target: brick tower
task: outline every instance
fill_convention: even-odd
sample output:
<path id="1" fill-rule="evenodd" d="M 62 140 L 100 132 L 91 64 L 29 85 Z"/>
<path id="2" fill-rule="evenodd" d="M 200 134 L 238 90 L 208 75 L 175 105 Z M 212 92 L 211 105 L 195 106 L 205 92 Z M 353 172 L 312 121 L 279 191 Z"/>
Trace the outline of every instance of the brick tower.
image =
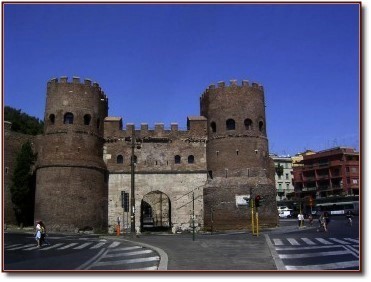
<path id="1" fill-rule="evenodd" d="M 57 230 L 96 229 L 105 229 L 107 225 L 107 190 L 108 176 L 105 164 L 103 160 L 104 130 L 104 120 L 108 113 L 108 99 L 97 83 L 93 83 L 87 79 L 81 84 L 79 77 L 73 77 L 72 82 L 68 81 L 67 77 L 61 77 L 59 81 L 55 79 L 50 80 L 47 85 L 47 95 L 44 120 L 45 124 L 44 133 L 41 139 L 36 167 L 36 178 L 35 219 L 40 219 L 44 221 L 49 229 Z"/>
<path id="2" fill-rule="evenodd" d="M 218 229 L 245 228 L 248 224 L 248 210 L 240 201 L 241 197 L 250 195 L 254 198 L 257 194 L 265 197 L 265 203 L 259 212 L 264 220 L 264 225 L 275 225 L 277 221 L 277 214 L 275 198 L 274 175 L 274 165 L 269 156 L 268 145 L 268 140 L 266 132 L 265 101 L 263 87 L 254 82 L 250 85 L 248 81 L 243 81 L 239 86 L 236 80 L 232 80 L 227 87 L 224 82 L 209 86 L 200 98 L 201 115 L 207 117 L 208 129 L 207 158 L 207 166 L 210 181 L 204 191 L 205 213 L 205 226 L 213 225 Z"/>

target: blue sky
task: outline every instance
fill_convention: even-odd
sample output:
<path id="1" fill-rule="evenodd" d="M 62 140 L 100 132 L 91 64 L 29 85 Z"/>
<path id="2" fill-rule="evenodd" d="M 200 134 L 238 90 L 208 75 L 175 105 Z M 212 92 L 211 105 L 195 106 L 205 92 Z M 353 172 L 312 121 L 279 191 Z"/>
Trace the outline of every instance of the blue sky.
<path id="1" fill-rule="evenodd" d="M 158 122 L 163 122 L 167 128 L 173 122 L 177 122 L 181 128 L 185 128 L 187 116 L 200 114 L 199 97 L 210 84 L 233 79 L 254 81 L 263 85 L 265 90 L 267 129 L 271 153 L 294 155 L 307 149 L 321 150 L 337 146 L 350 146 L 359 149 L 359 47 L 359 5 L 341 4 L 154 4 L 129 5 L 110 4 L 6 4 L 4 11 L 4 103 L 43 120 L 45 105 L 46 84 L 49 79 L 62 76 L 88 78 L 98 82 L 109 98 L 109 116 L 122 116 L 124 124 L 135 123 L 138 129 L 141 123 L 148 123 L 151 129 Z"/>

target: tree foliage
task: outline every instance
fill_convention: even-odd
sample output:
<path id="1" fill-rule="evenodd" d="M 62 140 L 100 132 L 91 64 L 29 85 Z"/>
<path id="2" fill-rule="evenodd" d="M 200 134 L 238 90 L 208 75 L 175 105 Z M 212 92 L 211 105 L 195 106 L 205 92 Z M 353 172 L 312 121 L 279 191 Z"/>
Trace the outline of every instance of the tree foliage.
<path id="1" fill-rule="evenodd" d="M 280 164 L 278 164 L 275 168 L 276 173 L 278 176 L 282 176 L 283 174 L 283 170 L 284 170 L 282 165 Z"/>
<path id="2" fill-rule="evenodd" d="M 15 212 L 18 224 L 28 225 L 33 223 L 33 215 L 35 192 L 35 178 L 32 172 L 32 166 L 36 160 L 36 156 L 33 152 L 31 144 L 28 140 L 25 144 L 23 144 L 21 149 L 17 156 L 13 174 L 12 179 L 12 184 L 10 188 L 11 198 Z"/>
<path id="3" fill-rule="evenodd" d="M 18 110 L 8 106 L 4 106 L 4 120 L 12 123 L 12 130 L 18 132 L 26 134 L 33 135 L 42 134 L 43 132 L 44 122 L 21 111 L 20 109 Z"/>

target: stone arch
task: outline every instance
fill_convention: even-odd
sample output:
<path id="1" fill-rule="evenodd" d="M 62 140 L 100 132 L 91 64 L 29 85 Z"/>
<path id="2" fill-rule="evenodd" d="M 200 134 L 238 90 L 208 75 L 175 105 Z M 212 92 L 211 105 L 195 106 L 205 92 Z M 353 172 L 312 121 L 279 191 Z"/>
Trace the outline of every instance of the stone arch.
<path id="1" fill-rule="evenodd" d="M 167 231 L 171 230 L 172 225 L 171 220 L 171 203 L 170 199 L 168 195 L 158 190 L 150 192 L 143 196 L 141 203 L 141 210 L 140 223 L 141 231 Z"/>

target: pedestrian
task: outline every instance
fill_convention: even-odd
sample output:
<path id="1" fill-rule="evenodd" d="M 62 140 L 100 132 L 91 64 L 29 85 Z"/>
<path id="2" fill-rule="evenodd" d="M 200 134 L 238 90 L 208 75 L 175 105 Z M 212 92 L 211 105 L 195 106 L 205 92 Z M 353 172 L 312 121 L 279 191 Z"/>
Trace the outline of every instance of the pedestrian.
<path id="1" fill-rule="evenodd" d="M 36 221 L 36 225 L 35 230 L 36 228 L 35 238 L 37 242 L 37 246 L 40 247 L 41 247 L 41 228 L 40 221 Z"/>
<path id="2" fill-rule="evenodd" d="M 46 233 L 46 227 L 44 223 L 42 222 L 44 221 L 40 221 L 39 223 L 41 228 L 40 232 L 41 231 L 40 245 L 42 246 L 44 244 L 50 245 L 48 241 L 46 239 L 47 234 Z"/>
<path id="3" fill-rule="evenodd" d="M 328 225 L 330 221 L 330 220 L 328 212 L 325 212 L 324 215 L 324 224 L 325 222 L 324 228 L 327 233 L 328 231 Z"/>
<path id="4" fill-rule="evenodd" d="M 313 224 L 313 217 L 311 213 L 308 217 L 309 223 L 311 227 Z"/>
<path id="5" fill-rule="evenodd" d="M 303 226 L 304 218 L 304 216 L 301 211 L 298 215 L 298 224 L 299 228 Z"/>
<path id="6" fill-rule="evenodd" d="M 325 223 L 324 216 L 325 215 L 321 214 L 318 220 L 319 222 L 319 226 L 317 230 L 318 233 L 322 227 L 325 231 Z"/>
<path id="7" fill-rule="evenodd" d="M 347 221 L 347 222 L 351 227 L 352 225 L 352 221 L 353 215 L 351 211 L 349 210 L 346 215 Z"/>

